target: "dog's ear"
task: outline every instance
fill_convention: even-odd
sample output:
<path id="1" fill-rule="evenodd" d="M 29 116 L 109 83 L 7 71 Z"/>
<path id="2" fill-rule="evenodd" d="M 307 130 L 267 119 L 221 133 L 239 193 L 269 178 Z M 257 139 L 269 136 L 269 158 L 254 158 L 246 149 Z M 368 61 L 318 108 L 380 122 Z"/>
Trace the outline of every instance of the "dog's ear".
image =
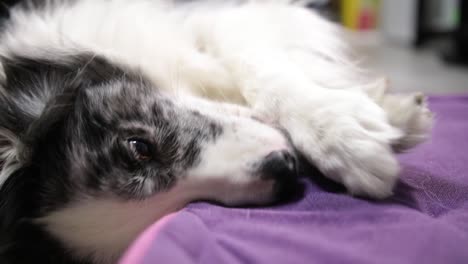
<path id="1" fill-rule="evenodd" d="M 60 57 L 44 56 L 37 58 L 24 57 L 18 56 L 0 57 L 3 72 L 0 76 L 0 188 L 8 176 L 27 162 L 28 156 L 33 150 L 35 141 L 43 136 L 67 115 L 73 107 L 75 98 L 80 90 L 98 86 L 115 78 L 120 78 L 126 75 L 120 66 L 114 64 L 101 57 L 87 53 L 71 55 L 64 55 Z"/>
<path id="2" fill-rule="evenodd" d="M 72 55 L 50 56 L 43 55 L 40 57 L 35 58 L 20 56 L 0 57 L 0 61 L 3 69 L 3 74 L 1 77 L 1 86 L 0 91 L 3 95 L 2 101 L 10 101 L 5 105 L 9 105 L 10 110 L 14 112 L 10 118 L 15 120 L 9 125 L 12 125 L 12 132 L 17 134 L 24 131 L 31 123 L 42 115 L 46 106 L 58 101 L 63 101 L 63 99 L 57 100 L 57 97 L 70 97 L 84 87 L 96 86 L 115 78 L 124 75 L 124 71 L 118 66 L 99 56 L 88 53 L 83 53 Z"/>

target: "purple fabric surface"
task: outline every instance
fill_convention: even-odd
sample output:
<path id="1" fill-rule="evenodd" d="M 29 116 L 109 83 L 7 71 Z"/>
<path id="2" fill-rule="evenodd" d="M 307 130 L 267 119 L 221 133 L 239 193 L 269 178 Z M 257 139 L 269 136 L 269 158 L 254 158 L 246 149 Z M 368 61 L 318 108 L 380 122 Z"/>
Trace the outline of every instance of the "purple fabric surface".
<path id="1" fill-rule="evenodd" d="M 402 167 L 402 183 L 397 187 L 395 195 L 386 201 L 374 202 L 351 197 L 345 194 L 328 192 L 306 180 L 306 194 L 300 201 L 288 205 L 251 209 L 232 209 L 204 203 L 193 204 L 149 228 L 133 245 L 122 260 L 121 264 L 159 263 L 311 263 L 468 263 L 468 96 L 430 97 L 430 106 L 436 114 L 436 123 L 432 140 L 409 153 L 400 156 Z"/>

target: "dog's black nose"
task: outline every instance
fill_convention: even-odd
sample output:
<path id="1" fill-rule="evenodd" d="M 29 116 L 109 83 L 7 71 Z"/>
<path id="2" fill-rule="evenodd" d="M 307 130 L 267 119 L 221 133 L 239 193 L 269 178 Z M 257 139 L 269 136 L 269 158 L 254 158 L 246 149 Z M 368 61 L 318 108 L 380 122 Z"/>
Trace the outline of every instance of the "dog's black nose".
<path id="1" fill-rule="evenodd" d="M 291 152 L 287 151 L 275 151 L 266 156 L 262 164 L 261 169 L 262 178 L 267 179 L 271 179 L 275 181 L 274 186 L 274 196 L 277 201 L 283 201 L 288 200 L 296 195 L 298 191 L 297 163 L 296 158 Z"/>
<path id="2" fill-rule="evenodd" d="M 288 151 L 285 150 L 281 151 L 277 151 L 273 152 L 266 156 L 262 164 L 261 170 L 264 178 L 273 179 L 280 179 L 284 177 L 288 177 L 295 176 L 296 172 L 296 160 L 292 153 Z"/>

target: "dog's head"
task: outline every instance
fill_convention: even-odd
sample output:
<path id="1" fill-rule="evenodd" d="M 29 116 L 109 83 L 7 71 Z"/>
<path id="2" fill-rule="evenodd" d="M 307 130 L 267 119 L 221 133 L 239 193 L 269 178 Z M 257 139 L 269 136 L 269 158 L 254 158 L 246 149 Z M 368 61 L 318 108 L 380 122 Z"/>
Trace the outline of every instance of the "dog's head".
<path id="1" fill-rule="evenodd" d="M 101 57 L 90 54 L 62 55 L 58 58 L 39 58 L 11 57 L 2 59 L 3 73 L 0 94 L 0 193 L 2 197 L 0 208 L 2 215 L 9 209 L 8 217 L 1 220 L 4 229 L 21 219 L 41 226 L 82 256 L 104 259 L 117 254 L 147 225 L 163 215 L 180 208 L 191 201 L 200 199 L 217 201 L 229 205 L 270 203 L 293 181 L 295 166 L 290 148 L 284 136 L 275 129 L 248 118 L 231 113 L 225 105 L 166 92 L 155 84 L 146 80 L 139 71 L 116 65 Z"/>

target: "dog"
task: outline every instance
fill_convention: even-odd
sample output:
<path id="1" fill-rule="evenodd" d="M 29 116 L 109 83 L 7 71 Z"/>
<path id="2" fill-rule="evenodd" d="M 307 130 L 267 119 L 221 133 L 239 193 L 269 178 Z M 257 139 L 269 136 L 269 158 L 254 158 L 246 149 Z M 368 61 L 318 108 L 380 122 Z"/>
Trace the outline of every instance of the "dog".
<path id="1" fill-rule="evenodd" d="M 0 263 L 114 263 L 142 230 L 155 221 L 195 200 L 210 200 L 229 206 L 269 204 L 290 193 L 296 181 L 297 152 L 327 177 L 345 186 L 350 194 L 379 199 L 390 196 L 398 178 L 399 166 L 394 154 L 409 149 L 424 141 L 430 133 L 433 117 L 422 94 L 388 94 L 386 79 L 367 77 L 354 62 L 339 28 L 300 4 L 289 1 L 253 1 L 87 0 L 23 1 L 12 9 L 0 32 Z"/>

